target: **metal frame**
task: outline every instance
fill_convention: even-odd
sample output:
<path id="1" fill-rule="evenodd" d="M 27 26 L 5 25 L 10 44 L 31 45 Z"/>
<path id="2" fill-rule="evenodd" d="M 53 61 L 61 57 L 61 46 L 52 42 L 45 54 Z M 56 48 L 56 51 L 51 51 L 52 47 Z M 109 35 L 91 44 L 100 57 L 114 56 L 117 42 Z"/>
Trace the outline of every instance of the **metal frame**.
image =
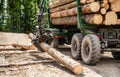
<path id="1" fill-rule="evenodd" d="M 77 2 L 77 6 L 78 14 L 77 18 L 78 16 L 78 23 L 77 28 L 82 29 L 80 30 L 85 29 L 95 28 L 97 27 L 86 23 L 85 22 L 82 18 L 81 8 L 80 1 L 81 0 L 76 0 Z"/>

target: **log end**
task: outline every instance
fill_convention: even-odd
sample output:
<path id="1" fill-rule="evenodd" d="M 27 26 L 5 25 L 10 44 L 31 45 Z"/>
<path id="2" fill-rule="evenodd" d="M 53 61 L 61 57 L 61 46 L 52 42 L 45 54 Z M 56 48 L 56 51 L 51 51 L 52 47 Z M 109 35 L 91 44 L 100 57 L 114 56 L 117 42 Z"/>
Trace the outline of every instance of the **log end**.
<path id="1" fill-rule="evenodd" d="M 100 13 L 104 15 L 105 14 L 107 13 L 107 10 L 104 8 L 103 7 L 100 11 Z"/>
<path id="2" fill-rule="evenodd" d="M 103 18 L 102 15 L 98 14 L 96 14 L 94 18 L 94 21 L 92 21 L 96 23 L 93 23 L 98 25 L 102 23 L 103 22 Z"/>
<path id="3" fill-rule="evenodd" d="M 76 66 L 75 65 L 73 72 L 78 75 L 81 74 L 83 74 L 83 68 L 80 64 Z"/>
<path id="4" fill-rule="evenodd" d="M 105 25 L 113 25 L 117 24 L 117 20 L 118 18 L 116 13 L 112 11 L 109 12 L 108 11 L 105 17 L 105 23 L 104 21 Z"/>
<path id="5" fill-rule="evenodd" d="M 100 9 L 100 4 L 98 2 L 94 2 L 90 4 L 92 5 L 90 7 L 92 12 L 98 12 Z"/>

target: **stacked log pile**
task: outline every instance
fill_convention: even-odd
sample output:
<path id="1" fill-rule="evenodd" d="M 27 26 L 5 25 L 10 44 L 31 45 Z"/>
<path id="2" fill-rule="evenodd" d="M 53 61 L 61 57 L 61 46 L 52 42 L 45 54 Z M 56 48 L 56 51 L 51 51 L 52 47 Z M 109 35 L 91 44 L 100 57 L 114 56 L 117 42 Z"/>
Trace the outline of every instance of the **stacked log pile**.
<path id="1" fill-rule="evenodd" d="M 81 9 L 82 18 L 85 22 L 89 24 L 100 25 L 119 25 L 120 23 L 119 15 L 120 11 L 120 0 L 80 0 L 80 11 Z M 50 13 L 52 14 L 50 14 L 52 22 L 55 25 L 77 25 L 78 21 L 77 23 L 77 17 L 78 13 L 77 8 L 78 10 L 76 0 L 49 0 L 50 2 L 49 6 L 50 8 Z"/>

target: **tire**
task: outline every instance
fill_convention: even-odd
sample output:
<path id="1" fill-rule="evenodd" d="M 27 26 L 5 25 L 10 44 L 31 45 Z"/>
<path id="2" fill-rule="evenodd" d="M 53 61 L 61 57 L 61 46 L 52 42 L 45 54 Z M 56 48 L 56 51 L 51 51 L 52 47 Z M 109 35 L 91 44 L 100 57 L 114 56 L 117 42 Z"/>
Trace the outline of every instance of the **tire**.
<path id="1" fill-rule="evenodd" d="M 90 65 L 94 65 L 98 62 L 101 57 L 101 52 L 100 54 L 101 50 L 101 47 L 99 39 L 96 35 L 90 34 L 89 34 L 85 36 L 82 42 L 81 50 L 81 54 L 83 62 L 86 64 Z"/>
<path id="2" fill-rule="evenodd" d="M 50 45 L 54 48 L 58 48 L 59 44 L 59 40 L 55 38 L 54 38 L 51 43 Z"/>
<path id="3" fill-rule="evenodd" d="M 78 33 L 74 34 L 74 35 L 71 42 L 71 53 L 73 58 L 76 59 L 81 59 L 81 44 L 83 39 L 83 35 L 81 33 Z"/>
<path id="4" fill-rule="evenodd" d="M 120 60 L 120 52 L 112 52 L 112 56 L 113 54 L 114 59 L 119 60 Z"/>

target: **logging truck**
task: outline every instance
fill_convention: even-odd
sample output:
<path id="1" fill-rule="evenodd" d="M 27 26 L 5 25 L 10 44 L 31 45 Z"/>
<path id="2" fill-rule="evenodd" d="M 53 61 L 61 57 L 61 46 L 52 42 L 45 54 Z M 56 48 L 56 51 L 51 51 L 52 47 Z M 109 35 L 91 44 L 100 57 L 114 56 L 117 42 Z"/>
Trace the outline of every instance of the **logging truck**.
<path id="1" fill-rule="evenodd" d="M 44 0 L 43 1 L 44 3 L 48 4 L 47 9 L 47 13 L 44 15 L 43 13 L 43 17 L 40 13 L 39 18 L 39 22 L 41 22 L 41 17 L 44 18 L 44 16 L 47 16 L 48 25 L 46 26 L 42 25 L 42 27 L 46 32 L 48 34 L 40 35 L 45 37 L 46 39 L 45 35 L 48 37 L 49 36 L 53 37 L 52 38 L 52 40 L 49 39 L 45 40 L 44 38 L 44 41 L 52 46 L 56 48 L 61 44 L 62 44 L 66 43 L 71 45 L 71 53 L 73 58 L 82 60 L 85 64 L 92 65 L 96 64 L 100 59 L 102 54 L 105 52 L 111 52 L 114 58 L 120 60 L 120 0 L 48 0 L 50 1 L 47 0 L 44 2 Z M 38 30 L 41 32 L 43 30 Z M 39 29 L 41 28 L 41 26 L 40 25 Z M 43 12 L 43 10 L 40 11 Z M 43 8 L 42 6 L 41 9 Z"/>

